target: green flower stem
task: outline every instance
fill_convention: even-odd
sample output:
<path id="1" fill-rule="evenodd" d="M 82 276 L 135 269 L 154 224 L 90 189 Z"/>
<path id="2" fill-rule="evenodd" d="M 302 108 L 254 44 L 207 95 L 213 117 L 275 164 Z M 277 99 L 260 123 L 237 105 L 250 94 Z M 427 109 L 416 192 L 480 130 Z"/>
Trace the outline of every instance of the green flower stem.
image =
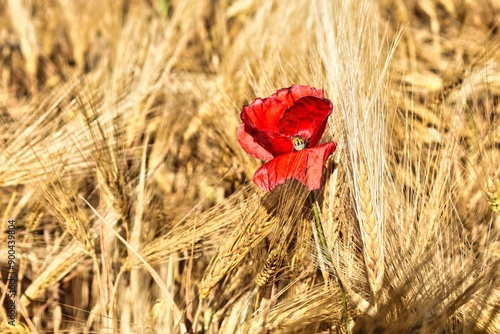
<path id="1" fill-rule="evenodd" d="M 314 193 L 311 190 L 310 197 L 314 214 L 318 236 L 321 244 L 322 252 L 335 276 L 341 290 L 342 296 L 342 300 L 344 308 L 345 324 L 347 333 L 350 334 L 349 317 L 347 301 L 347 297 L 345 289 L 333 264 L 333 260 L 330 255 L 324 234 L 323 228 L 321 222 L 318 206 Z"/>

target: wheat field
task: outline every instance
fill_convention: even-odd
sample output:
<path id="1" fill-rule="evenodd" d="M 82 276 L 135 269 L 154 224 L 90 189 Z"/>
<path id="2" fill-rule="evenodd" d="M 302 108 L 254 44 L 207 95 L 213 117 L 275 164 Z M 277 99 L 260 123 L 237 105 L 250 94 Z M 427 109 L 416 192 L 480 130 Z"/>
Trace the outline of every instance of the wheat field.
<path id="1" fill-rule="evenodd" d="M 8 333 L 500 333 L 500 2 L 496 0 L 115 0 L 0 0 L 0 231 L 1 297 L 0 332 Z M 321 188 L 315 192 L 320 227 L 315 225 L 314 205 L 306 188 L 293 179 L 269 193 L 252 184 L 252 175 L 262 163 L 246 154 L 237 141 L 241 106 L 295 83 L 322 88 L 334 106 L 322 141 L 336 141 L 337 150 L 327 163 Z M 8 318 L 9 291 L 8 242 L 9 220 L 15 220 L 16 314 L 14 323 Z"/>

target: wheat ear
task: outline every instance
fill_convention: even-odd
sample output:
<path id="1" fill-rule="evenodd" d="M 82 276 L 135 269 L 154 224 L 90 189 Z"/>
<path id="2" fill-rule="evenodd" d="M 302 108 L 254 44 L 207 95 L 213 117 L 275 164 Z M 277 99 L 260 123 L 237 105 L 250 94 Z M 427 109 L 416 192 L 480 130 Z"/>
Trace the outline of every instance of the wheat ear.
<path id="1" fill-rule="evenodd" d="M 365 262 L 368 279 L 375 304 L 377 305 L 381 290 L 384 272 L 384 268 L 382 246 L 382 238 L 381 227 L 375 216 L 367 170 L 365 164 L 361 162 L 358 176 L 360 189 L 359 194 L 359 199 L 361 224 L 360 225 L 363 241 Z"/>
<path id="2" fill-rule="evenodd" d="M 31 300 L 40 299 L 48 287 L 53 285 L 58 282 L 74 268 L 78 264 L 78 260 L 85 256 L 85 250 L 79 242 L 74 238 L 70 243 L 63 248 L 60 252 L 49 261 L 47 267 L 36 275 L 36 279 L 30 284 L 21 297 L 20 300 L 23 306 L 26 307 L 30 304 Z"/>
<path id="3" fill-rule="evenodd" d="M 277 248 L 273 248 L 268 254 L 265 262 L 262 268 L 256 276 L 254 280 L 258 286 L 263 287 L 267 285 L 275 275 L 277 270 L 278 258 L 279 253 Z"/>

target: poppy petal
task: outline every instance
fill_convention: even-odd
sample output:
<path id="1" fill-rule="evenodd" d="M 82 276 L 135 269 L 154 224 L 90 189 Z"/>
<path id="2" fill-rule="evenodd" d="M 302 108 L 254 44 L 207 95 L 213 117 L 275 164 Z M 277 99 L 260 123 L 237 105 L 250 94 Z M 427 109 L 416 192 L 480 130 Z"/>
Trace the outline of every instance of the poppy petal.
<path id="1" fill-rule="evenodd" d="M 256 172 L 253 178 L 254 183 L 260 188 L 265 191 L 271 191 L 277 186 L 282 184 L 288 180 L 294 178 L 306 186 L 310 190 L 320 189 L 320 187 L 323 170 L 328 157 L 336 150 L 336 143 L 330 142 L 322 145 L 284 155 L 279 156 L 268 162 L 259 168 Z"/>
<path id="2" fill-rule="evenodd" d="M 325 129 L 328 117 L 331 113 L 333 106 L 330 100 L 311 96 L 307 96 L 299 99 L 287 110 L 278 124 L 279 132 L 291 138 L 296 135 L 300 136 L 304 139 L 309 142 L 309 146 L 315 146 L 321 137 Z"/>
<path id="3" fill-rule="evenodd" d="M 253 136 L 247 131 L 247 127 L 243 122 L 238 128 L 238 133 L 237 131 L 238 139 L 240 144 L 247 153 L 255 158 L 267 161 L 271 160 L 274 156 L 263 147 L 255 141 Z"/>
<path id="4" fill-rule="evenodd" d="M 294 151 L 293 143 L 289 137 L 283 134 L 275 132 L 262 132 L 257 130 L 252 133 L 254 133 L 255 141 L 263 147 L 275 157 L 281 155 L 290 153 Z"/>
<path id="5" fill-rule="evenodd" d="M 286 107 L 288 108 L 292 106 L 296 100 L 307 96 L 311 96 L 320 98 L 324 98 L 324 93 L 322 89 L 317 89 L 313 87 L 295 84 L 290 87 L 281 89 L 271 96 L 277 99 L 286 103 Z"/>
<path id="6" fill-rule="evenodd" d="M 278 132 L 264 132 L 242 123 L 238 129 L 238 137 L 241 145 L 244 146 L 245 151 L 256 158 L 264 160 L 270 160 L 277 156 L 290 153 L 294 151 L 293 143 L 289 137 Z M 269 157 L 269 155 L 263 152 L 259 153 L 259 147 L 266 152 L 270 154 L 270 158 L 261 159 L 260 156 L 264 156 Z M 248 134 L 251 138 L 247 138 Z"/>
<path id="7" fill-rule="evenodd" d="M 274 98 L 272 97 L 263 99 L 258 98 L 249 105 L 242 107 L 241 119 L 244 123 L 253 128 L 265 132 L 278 132 L 276 126 L 279 121 L 283 116 L 287 107 L 285 103 Z"/>

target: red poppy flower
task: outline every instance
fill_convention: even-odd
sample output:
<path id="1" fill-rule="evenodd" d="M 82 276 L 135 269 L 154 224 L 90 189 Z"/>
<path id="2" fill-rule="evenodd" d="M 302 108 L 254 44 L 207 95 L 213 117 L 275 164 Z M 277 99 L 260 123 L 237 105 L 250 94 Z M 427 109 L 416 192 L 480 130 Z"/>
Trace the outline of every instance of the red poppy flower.
<path id="1" fill-rule="evenodd" d="M 242 124 L 238 127 L 238 138 L 241 145 L 248 154 L 258 159 L 268 161 L 256 171 L 253 180 L 262 190 L 269 191 L 293 177 L 302 183 L 310 190 L 319 189 L 323 170 L 327 159 L 336 150 L 336 143 L 330 142 L 317 146 L 325 129 L 328 119 L 333 107 L 332 102 L 324 97 L 323 90 L 295 84 L 290 87 L 281 89 L 267 98 L 258 98 L 249 105 L 243 107 L 241 115 Z"/>

